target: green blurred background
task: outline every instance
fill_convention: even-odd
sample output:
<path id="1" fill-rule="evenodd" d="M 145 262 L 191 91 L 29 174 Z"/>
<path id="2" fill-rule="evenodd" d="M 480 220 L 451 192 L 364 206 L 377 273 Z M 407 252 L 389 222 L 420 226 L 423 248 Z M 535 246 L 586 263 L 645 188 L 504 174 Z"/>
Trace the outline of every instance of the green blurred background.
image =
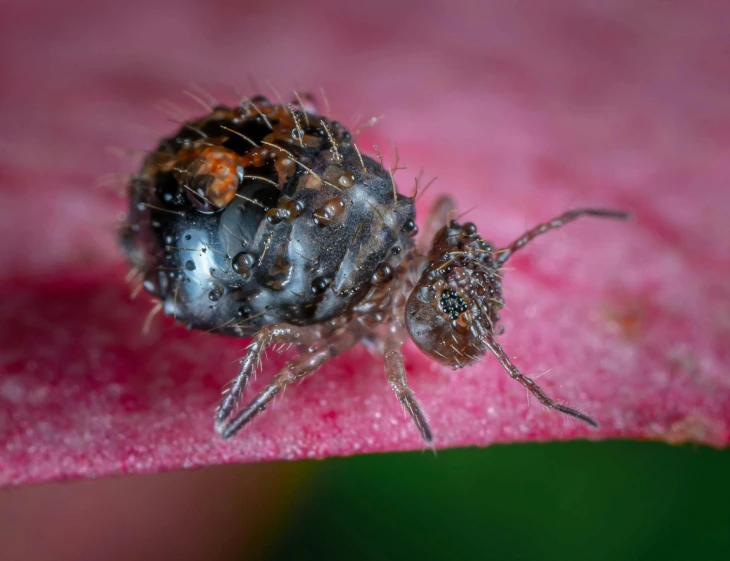
<path id="1" fill-rule="evenodd" d="M 269 554 L 270 559 L 425 560 L 431 559 L 560 560 L 729 559 L 730 505 L 730 453 L 697 446 L 675 447 L 661 443 L 618 441 L 614 442 L 573 442 L 542 444 L 499 445 L 484 449 L 466 449 L 418 453 L 394 454 L 327 460 L 318 466 L 306 491 L 298 497 Z"/>

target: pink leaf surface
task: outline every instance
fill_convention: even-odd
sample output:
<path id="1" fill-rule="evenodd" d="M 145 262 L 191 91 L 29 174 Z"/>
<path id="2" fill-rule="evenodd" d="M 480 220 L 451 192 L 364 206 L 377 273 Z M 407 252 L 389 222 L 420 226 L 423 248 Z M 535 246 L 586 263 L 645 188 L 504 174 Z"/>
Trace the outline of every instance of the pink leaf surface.
<path id="1" fill-rule="evenodd" d="M 173 469 L 232 462 L 305 458 L 423 448 L 417 432 L 401 410 L 384 377 L 382 361 L 356 347 L 289 392 L 238 437 L 224 443 L 212 431 L 212 415 L 223 385 L 232 377 L 247 342 L 178 328 L 169 318 L 156 318 L 146 336 L 141 328 L 152 303 L 144 296 L 130 301 L 125 264 L 115 242 L 115 221 L 125 202 L 97 183 L 104 172 L 132 172 L 140 159 L 119 163 L 106 147 L 150 149 L 153 139 L 174 127 L 154 107 L 169 97 L 191 116 L 201 109 L 180 92 L 196 82 L 231 102 L 234 87 L 250 92 L 249 75 L 262 85 L 270 79 L 279 91 L 325 89 L 335 116 L 349 126 L 381 113 L 387 116 L 360 144 L 398 142 L 402 162 L 412 168 L 396 176 L 406 193 L 419 166 L 438 179 L 418 209 L 422 218 L 435 195 L 449 191 L 490 240 L 505 245 L 532 224 L 579 205 L 630 209 L 636 218 L 629 224 L 584 220 L 540 240 L 515 258 L 506 274 L 505 346 L 522 370 L 535 376 L 550 394 L 587 412 L 602 425 L 597 432 L 541 407 L 490 358 L 456 374 L 426 360 L 411 344 L 406 348 L 411 384 L 429 416 L 439 448 L 526 440 L 626 437 L 693 440 L 724 447 L 730 437 L 730 311 L 729 264 L 730 96 L 728 6 L 718 2 L 560 2 L 506 3 L 280 2 L 243 5 L 222 1 L 162 3 L 136 1 L 105 3 L 71 0 L 67 2 L 5 2 L 0 29 L 0 253 L 3 257 L 0 289 L 0 485 Z M 285 360 L 272 352 L 253 388 L 258 390 Z"/>

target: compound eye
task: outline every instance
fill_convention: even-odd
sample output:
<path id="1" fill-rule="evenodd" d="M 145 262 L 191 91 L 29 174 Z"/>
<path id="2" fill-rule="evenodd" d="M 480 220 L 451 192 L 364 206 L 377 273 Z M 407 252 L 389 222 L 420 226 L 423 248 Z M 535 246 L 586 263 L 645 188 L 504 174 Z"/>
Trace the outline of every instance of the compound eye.
<path id="1" fill-rule="evenodd" d="M 469 307 L 467 301 L 462 296 L 452 289 L 446 289 L 441 292 L 439 300 L 439 306 L 442 312 L 446 315 L 453 321 L 457 321 L 467 318 L 462 318 L 462 315 L 467 312 Z"/>
<path id="2" fill-rule="evenodd" d="M 451 326 L 458 332 L 464 334 L 469 333 L 473 319 L 469 309 L 469 302 L 461 295 L 452 289 L 446 289 L 442 291 L 439 301 L 439 306 L 441 310 L 451 321 Z"/>

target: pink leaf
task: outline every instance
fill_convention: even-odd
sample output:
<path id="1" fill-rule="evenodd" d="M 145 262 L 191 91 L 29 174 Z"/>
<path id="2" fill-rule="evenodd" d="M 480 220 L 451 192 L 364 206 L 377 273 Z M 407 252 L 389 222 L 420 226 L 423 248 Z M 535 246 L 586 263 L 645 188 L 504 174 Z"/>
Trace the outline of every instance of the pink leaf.
<path id="1" fill-rule="evenodd" d="M 155 318 L 148 336 L 141 329 L 152 303 L 144 295 L 130 301 L 125 265 L 116 245 L 114 223 L 125 202 L 95 183 L 104 172 L 133 171 L 138 160 L 120 165 L 104 148 L 108 145 L 148 149 L 154 144 L 139 131 L 158 136 L 173 128 L 154 108 L 166 96 L 184 107 L 189 117 L 201 109 L 180 92 L 195 81 L 231 102 L 233 87 L 251 92 L 245 76 L 273 80 L 279 91 L 325 89 L 335 117 L 352 126 L 382 112 L 387 119 L 363 136 L 361 146 L 396 139 L 407 170 L 396 176 L 406 193 L 418 168 L 439 179 L 424 199 L 450 191 L 492 242 L 506 244 L 531 225 L 577 205 L 630 209 L 637 217 L 629 224 L 584 220 L 538 241 L 515 260 L 506 274 L 505 348 L 551 395 L 585 411 L 602 425 L 596 432 L 538 405 L 490 359 L 455 374 L 429 362 L 411 345 L 406 349 L 412 386 L 431 420 L 438 447 L 563 438 L 638 437 L 726 445 L 730 436 L 730 311 L 729 264 L 730 96 L 728 6 L 687 1 L 663 4 L 555 2 L 509 7 L 429 3 L 336 4 L 336 9 L 321 2 L 260 3 L 246 8 L 226 2 L 179 2 L 174 9 L 141 1 L 103 4 L 79 1 L 20 3 L 3 8 L 0 107 L 0 252 L 3 256 L 0 308 L 0 485 L 124 473 L 138 473 L 232 462 L 302 458 L 422 448 L 420 438 L 386 383 L 381 361 L 357 347 L 284 396 L 239 436 L 224 443 L 212 431 L 212 413 L 247 342 L 177 328 L 170 319 Z M 254 387 L 258 389 L 286 359 L 271 353 Z"/>

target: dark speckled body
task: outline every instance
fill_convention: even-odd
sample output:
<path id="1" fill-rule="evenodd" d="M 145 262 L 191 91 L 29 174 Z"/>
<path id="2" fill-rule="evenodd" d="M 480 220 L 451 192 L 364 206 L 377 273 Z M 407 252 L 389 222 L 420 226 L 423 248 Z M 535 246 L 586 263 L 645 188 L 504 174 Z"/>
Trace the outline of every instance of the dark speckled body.
<path id="1" fill-rule="evenodd" d="M 415 248 L 412 238 L 416 234 L 414 198 L 398 194 L 391 171 L 359 152 L 347 129 L 304 109 L 301 102 L 284 108 L 258 96 L 236 108 L 216 107 L 204 118 L 185 123 L 175 135 L 162 141 L 130 184 L 130 213 L 121 241 L 137 273 L 144 277 L 144 288 L 162 301 L 158 309 L 193 328 L 253 339 L 216 413 L 214 427 L 223 438 L 232 438 L 288 386 L 311 375 L 322 365 L 362 341 L 383 355 L 388 382 L 427 444 L 434 440 L 429 423 L 407 382 L 402 346 L 408 337 L 428 356 L 456 370 L 481 359 L 489 350 L 507 372 L 544 405 L 597 427 L 595 421 L 579 411 L 554 401 L 516 367 L 494 337 L 501 333 L 499 310 L 504 306 L 501 289 L 503 267 L 511 255 L 535 238 L 584 216 L 625 219 L 625 212 L 590 208 L 574 209 L 533 228 L 502 249 L 495 249 L 478 234 L 476 224 L 452 221 L 453 200 L 441 197 L 426 223 L 428 250 Z M 277 344 L 297 346 L 301 353 L 285 365 L 247 405 L 233 414 L 266 349 Z"/>
<path id="2" fill-rule="evenodd" d="M 356 151 L 349 133 L 337 123 L 297 108 L 286 108 L 259 98 L 235 108 L 220 107 L 204 118 L 186 123 L 174 136 L 164 139 L 148 158 L 130 186 L 131 207 L 122 242 L 135 268 L 144 273 L 146 290 L 161 299 L 164 312 L 193 328 L 236 336 L 251 336 L 266 324 L 285 322 L 294 325 L 307 325 L 350 314 L 388 270 L 395 271 L 411 252 L 415 213 L 413 199 L 397 193 L 391 176 L 380 164 Z"/>

